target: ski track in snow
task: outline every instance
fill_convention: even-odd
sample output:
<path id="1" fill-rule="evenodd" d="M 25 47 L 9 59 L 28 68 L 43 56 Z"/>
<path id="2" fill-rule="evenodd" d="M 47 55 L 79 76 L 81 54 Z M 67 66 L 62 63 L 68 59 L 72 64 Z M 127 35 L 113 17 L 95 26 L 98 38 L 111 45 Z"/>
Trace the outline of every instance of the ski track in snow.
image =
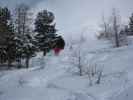
<path id="1" fill-rule="evenodd" d="M 68 92 L 70 96 L 68 97 L 72 97 L 71 96 L 75 98 L 73 99 L 71 98 L 67 100 L 100 100 L 96 98 L 93 94 L 83 91 L 76 91 L 65 88 L 59 87 L 53 84 L 48 83 L 51 85 L 46 88 L 53 88 L 61 90 L 66 91 Z"/>

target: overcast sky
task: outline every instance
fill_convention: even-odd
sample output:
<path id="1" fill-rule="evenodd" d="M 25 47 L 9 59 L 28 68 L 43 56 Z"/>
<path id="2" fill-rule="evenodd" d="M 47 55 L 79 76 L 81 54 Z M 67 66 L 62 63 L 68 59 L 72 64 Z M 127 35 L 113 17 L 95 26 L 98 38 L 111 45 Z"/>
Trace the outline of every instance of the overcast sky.
<path id="1" fill-rule="evenodd" d="M 0 4 L 3 5 L 7 5 L 11 7 L 21 2 L 24 2 L 29 4 L 32 5 L 34 13 L 35 12 L 37 12 L 43 9 L 47 9 L 51 11 L 55 14 L 56 18 L 57 28 L 62 32 L 66 34 L 79 32 L 79 31 L 87 29 L 91 31 L 97 30 L 97 28 L 98 28 L 102 18 L 101 17 L 104 12 L 105 16 L 109 16 L 111 13 L 112 8 L 117 8 L 120 12 L 123 22 L 127 22 L 128 17 L 130 16 L 133 11 L 133 0 L 0 0 Z"/>

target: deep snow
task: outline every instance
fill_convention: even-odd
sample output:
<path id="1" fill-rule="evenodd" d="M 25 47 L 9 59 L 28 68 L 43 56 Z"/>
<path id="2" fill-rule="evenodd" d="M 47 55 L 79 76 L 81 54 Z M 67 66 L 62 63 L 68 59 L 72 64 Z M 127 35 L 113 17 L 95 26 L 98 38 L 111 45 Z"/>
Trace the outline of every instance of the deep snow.
<path id="1" fill-rule="evenodd" d="M 59 56 L 56 56 L 52 53 L 50 53 L 45 57 L 44 58 L 40 52 L 37 56 L 38 57 L 32 58 L 31 63 L 31 68 L 27 69 L 16 70 L 8 71 L 4 71 L 0 72 L 0 100 L 132 100 L 133 96 L 132 94 L 133 90 L 133 76 L 132 78 L 133 69 L 132 64 L 133 66 L 132 58 L 133 60 L 133 55 L 132 51 L 133 49 L 133 45 L 126 46 L 118 48 L 111 48 L 106 41 L 99 41 L 95 39 L 93 40 L 86 40 L 86 42 L 82 44 L 80 44 L 81 51 L 83 58 L 83 60 L 87 62 L 85 66 L 85 67 L 89 67 L 90 63 L 91 65 L 95 64 L 97 65 L 97 69 L 102 69 L 103 72 L 101 82 L 100 84 L 93 84 L 91 87 L 89 84 L 89 79 L 87 75 L 81 76 L 80 77 L 77 73 L 77 69 L 73 66 L 75 66 L 72 62 L 71 64 L 71 59 L 72 53 L 77 51 L 79 46 L 76 45 L 78 44 L 74 44 L 73 49 L 68 48 L 70 47 L 69 43 L 68 42 L 67 46 L 64 51 L 63 50 Z"/>

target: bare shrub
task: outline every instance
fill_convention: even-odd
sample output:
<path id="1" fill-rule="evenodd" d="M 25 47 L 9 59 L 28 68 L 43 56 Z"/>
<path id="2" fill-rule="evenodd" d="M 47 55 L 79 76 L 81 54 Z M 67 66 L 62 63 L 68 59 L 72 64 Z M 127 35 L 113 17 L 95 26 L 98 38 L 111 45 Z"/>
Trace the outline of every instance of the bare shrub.
<path id="1" fill-rule="evenodd" d="M 102 71 L 103 66 L 100 65 L 95 63 L 96 64 L 89 64 L 85 73 L 86 73 L 89 79 L 89 86 L 92 86 L 94 84 L 100 84 L 101 82 L 101 81 L 103 70 Z"/>

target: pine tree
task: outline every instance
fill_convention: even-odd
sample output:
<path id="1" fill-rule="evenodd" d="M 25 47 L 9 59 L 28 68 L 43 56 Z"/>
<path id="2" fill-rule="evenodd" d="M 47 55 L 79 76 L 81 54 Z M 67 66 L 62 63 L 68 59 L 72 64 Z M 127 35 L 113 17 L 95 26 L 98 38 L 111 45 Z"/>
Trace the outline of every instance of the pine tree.
<path id="1" fill-rule="evenodd" d="M 11 63 L 15 61 L 16 59 L 16 47 L 15 34 L 13 25 L 12 20 L 8 26 L 8 30 L 9 32 L 6 38 L 6 41 L 9 41 L 7 42 L 6 43 L 6 55 L 8 63 L 8 66 L 11 66 Z"/>
<path id="2" fill-rule="evenodd" d="M 6 38 L 7 28 L 7 20 L 9 20 L 9 10 L 8 12 L 7 8 L 1 8 L 0 6 L 0 62 L 3 63 L 7 61 L 5 60 L 7 60 L 5 56 L 6 56 L 5 45 L 6 41 L 5 36 Z"/>
<path id="3" fill-rule="evenodd" d="M 31 13 L 28 11 L 30 10 L 28 6 L 24 4 L 20 4 L 20 6 L 19 4 L 15 10 L 16 12 L 15 22 L 17 39 L 16 37 L 17 45 L 17 55 L 18 67 L 21 67 L 22 63 L 21 65 L 21 60 L 24 59 L 25 59 L 25 65 L 28 69 L 29 66 L 29 64 L 30 58 L 34 55 L 35 51 L 35 48 L 32 42 L 32 31 L 30 27 L 29 27 L 31 23 L 29 22 L 31 22 L 31 18 L 30 17 Z"/>
<path id="4" fill-rule="evenodd" d="M 45 56 L 46 54 L 46 53 L 50 51 L 53 47 L 52 39 L 53 40 L 55 38 L 56 34 L 55 35 L 56 31 L 54 21 L 55 18 L 53 13 L 46 10 L 42 10 L 44 11 L 39 12 L 35 21 L 35 32 L 37 32 L 36 37 L 35 35 L 36 43 L 36 44 L 39 50 L 44 52 L 43 53 Z"/>
<path id="5" fill-rule="evenodd" d="M 15 59 L 15 51 L 16 53 L 15 48 L 15 36 L 13 28 L 11 16 L 10 12 L 8 8 L 0 8 L 0 51 L 1 49 L 0 54 L 1 63 L 8 62 L 8 66 L 12 65 L 11 64 Z"/>
<path id="6" fill-rule="evenodd" d="M 25 58 L 25 62 L 26 68 L 29 68 L 29 62 L 31 57 L 35 56 L 36 47 L 34 46 L 33 42 L 33 38 L 30 34 L 26 34 L 24 37 L 25 42 L 24 40 L 23 46 L 22 57 Z"/>

